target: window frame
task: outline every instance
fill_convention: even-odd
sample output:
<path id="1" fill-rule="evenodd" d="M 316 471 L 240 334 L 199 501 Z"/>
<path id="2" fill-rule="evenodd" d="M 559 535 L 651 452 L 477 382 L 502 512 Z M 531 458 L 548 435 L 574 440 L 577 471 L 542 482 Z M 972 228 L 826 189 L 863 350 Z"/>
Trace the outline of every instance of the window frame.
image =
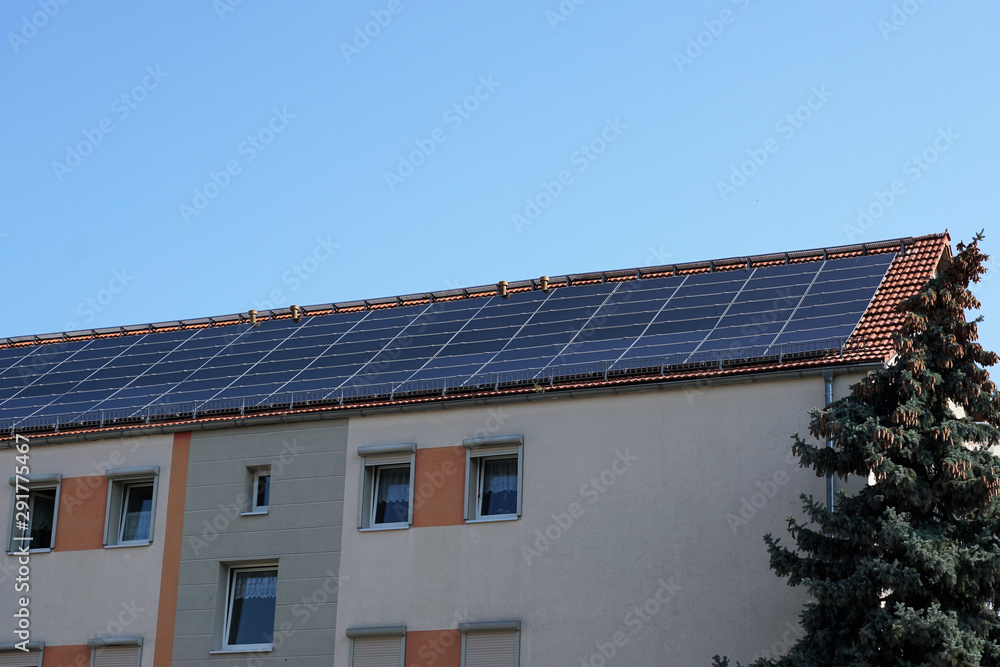
<path id="1" fill-rule="evenodd" d="M 135 468 L 110 469 L 105 472 L 109 484 L 104 533 L 104 548 L 114 548 L 148 546 L 154 542 L 159 475 L 159 465 Z M 133 487 L 148 485 L 152 484 L 149 530 L 148 539 L 122 541 L 128 494 Z"/>
<path id="2" fill-rule="evenodd" d="M 272 626 L 272 641 L 268 643 L 248 644 L 228 644 L 231 627 L 231 618 L 235 593 L 235 583 L 237 574 L 241 572 L 273 572 L 276 580 L 279 572 L 278 562 L 253 564 L 235 563 L 230 564 L 225 567 L 225 603 L 223 617 L 221 643 L 221 652 L 227 653 L 238 652 L 265 652 L 273 650 L 273 638 L 276 633 Z M 275 599 L 275 614 L 277 605 L 277 593 Z"/>
<path id="3" fill-rule="evenodd" d="M 30 475 L 22 478 L 21 488 L 27 489 L 29 496 L 29 518 L 33 517 L 33 510 L 34 492 L 55 489 L 53 513 L 50 543 L 47 547 L 29 547 L 28 553 L 42 553 L 52 551 L 55 545 L 60 499 L 62 474 L 48 474 L 46 475 Z M 17 477 L 10 477 L 9 482 L 12 487 L 12 501 L 8 539 L 7 554 L 14 554 L 21 544 L 21 540 L 15 540 L 15 531 L 17 512 Z M 28 532 L 30 536 L 30 522 Z"/>
<path id="4" fill-rule="evenodd" d="M 358 639 L 378 639 L 399 637 L 400 641 L 400 660 L 399 667 L 405 667 L 406 635 L 406 626 L 386 626 L 380 627 L 346 628 L 345 635 L 350 639 L 349 658 L 348 667 L 354 667 L 355 649 L 355 641 Z"/>
<path id="5" fill-rule="evenodd" d="M 362 459 L 360 475 L 358 503 L 358 531 L 373 531 L 407 529 L 413 524 L 413 512 L 416 444 L 411 443 L 393 445 L 376 445 L 359 447 L 357 453 Z M 408 513 L 406 522 L 375 523 L 376 506 L 375 502 L 381 470 L 409 466 L 408 495 Z"/>
<path id="6" fill-rule="evenodd" d="M 518 619 L 512 621 L 502 621 L 471 623 L 459 623 L 458 629 L 461 634 L 461 658 L 460 663 L 461 667 L 466 667 L 467 634 L 499 633 L 514 633 L 514 667 L 520 667 L 520 641 L 521 623 Z"/>
<path id="7" fill-rule="evenodd" d="M 248 500 L 246 505 L 244 505 L 247 509 L 241 513 L 243 516 L 265 515 L 269 513 L 272 476 L 270 465 L 261 465 L 247 467 L 247 484 Z M 267 497 L 268 505 L 257 505 L 257 494 L 259 482 L 262 477 L 268 477 L 268 482 Z"/>
<path id="8" fill-rule="evenodd" d="M 463 511 L 466 523 L 479 523 L 518 520 L 522 514 L 523 486 L 523 435 L 502 436 L 467 439 L 462 442 L 466 452 L 466 485 Z M 517 464 L 517 490 L 516 513 L 499 515 L 482 515 L 482 503 L 483 464 L 486 459 L 516 458 Z"/>

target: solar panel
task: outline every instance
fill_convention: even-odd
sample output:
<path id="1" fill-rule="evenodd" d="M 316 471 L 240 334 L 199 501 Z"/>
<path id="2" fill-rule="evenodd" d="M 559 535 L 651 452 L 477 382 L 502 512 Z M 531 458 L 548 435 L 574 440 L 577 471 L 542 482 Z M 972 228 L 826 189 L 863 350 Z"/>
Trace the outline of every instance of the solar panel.
<path id="1" fill-rule="evenodd" d="M 713 354 L 777 353 L 783 345 L 824 345 L 852 334 L 895 255 L 881 254 L 621 282 L 611 282 L 515 293 L 506 299 L 493 296 L 305 318 L 301 321 L 265 320 L 255 326 L 241 325 L 145 334 L 0 350 L 0 429 L 26 419 L 90 418 L 103 414 L 139 415 L 150 409 L 211 409 L 226 404 L 249 405 L 291 400 L 296 394 L 333 397 L 409 389 L 422 383 L 475 386 L 512 378 L 541 378 L 577 367 L 619 369 L 666 363 L 692 362 Z"/>

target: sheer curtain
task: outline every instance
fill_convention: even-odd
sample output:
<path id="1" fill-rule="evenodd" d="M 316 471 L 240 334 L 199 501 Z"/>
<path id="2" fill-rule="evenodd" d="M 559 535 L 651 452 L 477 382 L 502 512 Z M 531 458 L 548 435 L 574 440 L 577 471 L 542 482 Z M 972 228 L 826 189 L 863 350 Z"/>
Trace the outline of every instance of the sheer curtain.
<path id="1" fill-rule="evenodd" d="M 484 459 L 482 463 L 483 477 L 481 514 L 485 516 L 490 515 L 515 514 L 517 501 L 517 480 L 518 462 L 516 456 L 496 459 Z"/>
<path id="2" fill-rule="evenodd" d="M 149 532 L 151 519 L 152 497 L 152 486 L 127 487 L 126 496 L 126 511 L 123 519 L 122 540 L 128 541 L 149 539 Z"/>
<path id="3" fill-rule="evenodd" d="M 236 576 L 236 587 L 234 593 L 234 600 L 261 599 L 271 599 L 276 598 L 277 574 L 273 572 L 239 572 Z"/>
<path id="4" fill-rule="evenodd" d="M 375 500 L 376 510 L 374 523 L 402 523 L 408 521 L 409 483 L 410 474 L 409 465 L 404 467 L 382 468 L 378 470 L 377 490 Z"/>

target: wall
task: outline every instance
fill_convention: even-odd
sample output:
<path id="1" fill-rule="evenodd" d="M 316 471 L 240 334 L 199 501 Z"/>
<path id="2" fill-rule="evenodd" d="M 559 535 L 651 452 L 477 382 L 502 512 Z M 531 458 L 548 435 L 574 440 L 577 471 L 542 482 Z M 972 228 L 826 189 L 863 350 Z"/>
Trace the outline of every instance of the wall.
<path id="1" fill-rule="evenodd" d="M 521 665 L 707 665 L 717 652 L 745 662 L 765 651 L 782 653 L 794 637 L 804 592 L 789 588 L 769 570 L 763 533 L 787 536 L 785 516 L 799 512 L 801 491 L 825 498 L 825 481 L 800 468 L 790 454 L 792 432 L 808 433 L 808 409 L 824 403 L 824 381 L 817 377 L 569 399 L 539 395 L 531 402 L 352 418 L 347 445 L 342 570 L 346 575 L 338 600 L 335 666 L 348 666 L 347 627 L 405 625 L 408 631 L 407 664 L 457 666 L 453 629 L 461 622 L 521 620 Z M 464 481 L 464 466 L 447 474 L 441 466 L 454 458 L 447 449 L 421 456 L 422 450 L 461 446 L 463 438 L 512 434 L 524 435 L 523 514 L 518 521 L 469 524 L 454 519 Z M 363 533 L 355 528 L 361 460 L 357 447 L 408 442 L 418 444 L 414 528 Z M 850 379 L 837 378 L 835 398 L 846 393 Z"/>
<path id="2" fill-rule="evenodd" d="M 347 421 L 341 421 L 197 432 L 192 435 L 183 535 L 172 665 L 185 666 L 214 664 L 239 665 L 292 664 L 303 667 L 327 665 L 333 649 L 344 486 L 344 455 L 347 439 Z M 209 653 L 221 647 L 221 632 L 219 584 L 223 564 L 241 559 L 278 559 L 278 576 L 274 650 L 267 653 Z M 245 506 L 247 467 L 271 465 L 271 494 L 268 514 L 257 516 L 240 516 Z"/>
<path id="3" fill-rule="evenodd" d="M 140 636 L 144 641 L 142 667 L 152 667 L 156 632 L 160 574 L 162 570 L 174 435 L 160 435 L 100 441 L 45 445 L 29 443 L 29 462 L 32 475 L 63 474 L 54 551 L 30 554 L 29 606 L 33 640 L 46 642 L 45 665 L 76 664 L 72 659 L 83 655 L 90 662 L 86 641 L 97 637 Z M 147 467 L 160 466 L 151 545 L 104 549 L 103 542 L 108 484 L 104 471 L 109 468 Z M 0 569 L 0 642 L 13 641 L 13 617 L 19 595 L 14 590 L 18 557 L 3 554 Z M 4 543 L 9 538 L 14 490 L 5 483 L 0 499 Z M 15 449 L 0 450 L 0 479 L 6 480 L 15 473 Z"/>

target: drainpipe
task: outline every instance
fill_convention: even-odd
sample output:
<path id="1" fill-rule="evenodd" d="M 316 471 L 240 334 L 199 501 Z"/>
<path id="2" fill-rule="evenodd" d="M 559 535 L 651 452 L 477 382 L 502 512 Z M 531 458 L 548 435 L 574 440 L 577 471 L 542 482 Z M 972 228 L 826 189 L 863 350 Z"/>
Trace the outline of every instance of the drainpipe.
<path id="1" fill-rule="evenodd" d="M 825 405 L 828 406 L 833 402 L 833 384 L 834 374 L 833 370 L 824 370 L 823 374 L 825 385 Z M 832 475 L 828 475 L 826 480 L 827 502 L 827 508 L 828 512 L 833 512 L 833 506 L 834 488 Z M 826 443 L 828 448 L 833 448 L 833 439 L 829 438 Z"/>

